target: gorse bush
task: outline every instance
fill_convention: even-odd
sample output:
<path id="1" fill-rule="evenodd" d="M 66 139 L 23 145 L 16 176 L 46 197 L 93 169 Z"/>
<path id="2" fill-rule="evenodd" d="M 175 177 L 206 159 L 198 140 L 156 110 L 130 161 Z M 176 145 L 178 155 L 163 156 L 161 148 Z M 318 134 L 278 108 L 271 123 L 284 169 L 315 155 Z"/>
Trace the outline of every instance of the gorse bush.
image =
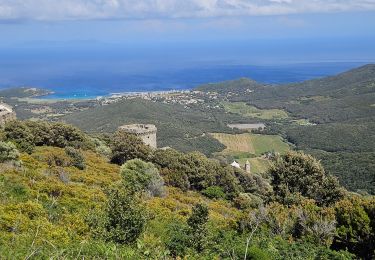
<path id="1" fill-rule="evenodd" d="M 0 141 L 0 163 L 2 163 L 10 161 L 18 161 L 19 159 L 20 154 L 15 145 L 10 142 L 4 142 Z"/>

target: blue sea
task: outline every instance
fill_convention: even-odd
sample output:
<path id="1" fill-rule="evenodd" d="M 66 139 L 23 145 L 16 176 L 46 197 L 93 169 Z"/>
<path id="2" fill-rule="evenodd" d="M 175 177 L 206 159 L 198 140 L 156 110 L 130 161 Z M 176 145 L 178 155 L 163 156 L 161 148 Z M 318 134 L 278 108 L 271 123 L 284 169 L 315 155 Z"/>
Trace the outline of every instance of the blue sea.
<path id="1" fill-rule="evenodd" d="M 121 92 L 139 92 L 177 90 L 186 90 L 202 84 L 234 79 L 242 77 L 247 77 L 263 83 L 278 84 L 297 82 L 336 74 L 366 64 L 362 62 L 327 62 L 271 63 L 258 65 L 239 60 L 229 60 L 207 59 L 203 61 L 197 60 L 179 60 L 172 57 L 159 57 L 155 59 L 148 59 L 148 56 L 140 58 L 129 56 L 118 56 L 114 53 L 96 56 L 95 53 L 79 53 L 69 52 L 69 55 L 59 54 L 50 54 L 26 51 L 20 51 L 10 54 L 2 52 L 0 63 L 0 89 L 19 86 L 26 86 L 44 88 L 56 92 L 44 98 L 51 98 L 66 99 L 91 98 Z"/>

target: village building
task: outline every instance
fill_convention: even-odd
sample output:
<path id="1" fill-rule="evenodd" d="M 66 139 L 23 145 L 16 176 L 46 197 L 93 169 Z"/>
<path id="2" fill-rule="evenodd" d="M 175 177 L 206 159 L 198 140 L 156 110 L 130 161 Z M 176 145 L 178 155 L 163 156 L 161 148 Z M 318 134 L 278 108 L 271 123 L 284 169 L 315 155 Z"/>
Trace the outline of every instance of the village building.
<path id="1" fill-rule="evenodd" d="M 240 164 L 238 162 L 234 161 L 230 164 L 233 167 L 238 169 L 242 169 L 246 171 L 247 173 L 251 173 L 251 166 L 249 161 L 247 160 L 244 166 L 244 168 L 242 168 Z"/>

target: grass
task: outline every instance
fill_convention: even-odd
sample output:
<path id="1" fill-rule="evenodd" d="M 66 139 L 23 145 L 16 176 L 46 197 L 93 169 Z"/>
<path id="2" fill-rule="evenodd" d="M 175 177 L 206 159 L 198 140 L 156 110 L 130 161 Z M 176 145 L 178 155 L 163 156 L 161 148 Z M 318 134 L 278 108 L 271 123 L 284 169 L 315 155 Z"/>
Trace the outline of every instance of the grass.
<path id="1" fill-rule="evenodd" d="M 272 119 L 280 119 L 287 118 L 288 114 L 283 110 L 277 109 L 270 109 L 262 110 L 257 108 L 253 106 L 250 106 L 243 102 L 222 102 L 222 104 L 227 112 L 238 114 L 248 117 L 258 118 L 267 120 Z"/>

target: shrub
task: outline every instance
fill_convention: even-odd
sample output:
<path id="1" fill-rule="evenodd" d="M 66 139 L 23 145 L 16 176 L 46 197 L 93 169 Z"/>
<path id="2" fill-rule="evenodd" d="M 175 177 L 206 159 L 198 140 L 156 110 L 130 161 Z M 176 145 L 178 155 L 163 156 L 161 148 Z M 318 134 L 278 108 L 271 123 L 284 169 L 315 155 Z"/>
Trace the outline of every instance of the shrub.
<path id="1" fill-rule="evenodd" d="M 15 142 L 17 146 L 21 150 L 29 153 L 33 152 L 35 146 L 53 146 L 63 148 L 67 146 L 71 146 L 77 148 L 91 149 L 93 145 L 87 137 L 82 131 L 75 127 L 61 123 L 51 123 L 40 121 L 13 121 L 8 123 L 7 123 L 4 130 L 5 132 L 6 139 Z"/>
<path id="2" fill-rule="evenodd" d="M 247 193 L 240 193 L 238 196 L 233 199 L 234 205 L 236 208 L 241 209 L 245 209 L 256 208 L 260 207 L 263 203 L 263 200 L 259 197 L 253 194 Z"/>
<path id="3" fill-rule="evenodd" d="M 346 249 L 350 252 L 355 254 L 361 258 L 366 259 L 372 259 L 375 255 L 375 230 L 373 229 L 374 217 L 369 210 L 369 204 L 372 204 L 372 208 L 374 209 L 374 199 L 367 201 L 367 199 L 354 196 L 353 197 L 347 198 L 336 203 L 335 208 L 335 214 L 337 222 L 337 234 L 335 237 L 332 247 L 335 249 L 340 249 L 344 250 Z"/>
<path id="4" fill-rule="evenodd" d="M 138 159 L 147 160 L 151 153 L 151 148 L 143 143 L 143 141 L 135 135 L 129 134 L 123 131 L 119 131 L 115 133 L 115 134 L 111 143 L 111 149 L 112 153 L 111 158 L 111 162 L 121 165 L 125 163 L 126 161 L 138 158 Z"/>
<path id="5" fill-rule="evenodd" d="M 269 192 L 270 194 L 272 190 L 272 188 L 268 182 L 263 178 L 259 175 L 251 173 L 244 172 L 243 170 L 236 169 L 235 171 L 235 175 L 239 181 L 240 184 L 242 188 L 245 193 L 249 193 L 256 194 L 262 196 L 268 196 Z"/>
<path id="6" fill-rule="evenodd" d="M 318 246 L 324 246 L 328 247 L 331 245 L 334 236 L 336 232 L 336 222 L 334 212 L 332 208 L 321 208 L 315 205 L 315 204 L 312 200 L 308 200 L 303 202 L 302 208 L 297 209 L 297 217 L 293 233 L 293 236 L 297 238 L 302 239 Z"/>
<path id="7" fill-rule="evenodd" d="M 313 199 L 317 202 L 318 205 L 329 205 L 339 200 L 343 197 L 343 190 L 339 185 L 337 179 L 331 176 L 326 174 L 320 162 L 313 158 L 312 156 L 297 152 L 290 152 L 285 155 L 277 157 L 273 165 L 269 171 L 269 173 L 272 178 L 271 184 L 273 187 L 275 200 L 281 203 L 288 205 L 299 203 L 303 197 Z"/>
<path id="8" fill-rule="evenodd" d="M 83 170 L 86 168 L 85 159 L 81 152 L 78 150 L 72 147 L 66 147 L 65 150 L 66 155 L 68 155 L 71 159 L 71 165 L 81 170 Z"/>
<path id="9" fill-rule="evenodd" d="M 180 171 L 175 171 L 168 168 L 162 168 L 161 171 L 161 173 L 167 185 L 179 188 L 183 191 L 186 191 L 190 189 L 190 185 L 189 180 L 187 175 Z"/>
<path id="10" fill-rule="evenodd" d="M 226 196 L 222 188 L 217 186 L 211 186 L 202 191 L 203 194 L 209 198 L 214 199 L 225 199 Z"/>
<path id="11" fill-rule="evenodd" d="M 31 153 L 33 152 L 35 146 L 34 141 L 34 136 L 30 130 L 23 122 L 19 121 L 11 121 L 6 124 L 4 129 L 5 133 L 6 140 L 14 142 L 19 149 L 24 152 Z"/>
<path id="12" fill-rule="evenodd" d="M 173 223 L 169 224 L 167 233 L 168 235 L 168 239 L 165 244 L 167 248 L 170 252 L 173 257 L 181 257 L 185 256 L 187 249 L 188 251 L 189 243 L 189 239 L 188 230 L 186 224 L 181 223 L 177 222 L 171 222 Z"/>
<path id="13" fill-rule="evenodd" d="M 272 259 L 272 257 L 265 251 L 258 247 L 254 246 L 253 246 L 249 248 L 245 259 L 261 260 L 265 260 Z"/>
<path id="14" fill-rule="evenodd" d="M 103 141 L 98 138 L 92 138 L 92 141 L 95 147 L 95 151 L 105 157 L 110 158 L 111 154 L 111 150 L 109 146 Z"/>
<path id="15" fill-rule="evenodd" d="M 208 231 L 206 225 L 208 221 L 209 215 L 208 207 L 206 205 L 202 204 L 198 204 L 193 207 L 193 208 L 191 216 L 188 218 L 187 223 L 189 227 L 190 243 L 193 248 L 199 252 L 201 252 L 205 249 L 207 242 Z"/>
<path id="16" fill-rule="evenodd" d="M 0 140 L 0 163 L 3 163 L 9 161 L 18 161 L 19 159 L 19 152 L 14 144 L 13 144 L 9 142 L 1 142 Z"/>
<path id="17" fill-rule="evenodd" d="M 137 192 L 144 191 L 152 196 L 156 196 L 161 197 L 165 195 L 164 181 L 160 175 L 158 169 L 151 163 L 147 163 L 139 159 L 134 159 L 127 162 L 122 166 L 120 171 L 124 181 L 125 187 L 129 190 L 133 192 Z"/>
<path id="18" fill-rule="evenodd" d="M 231 167 L 222 167 L 218 161 L 207 158 L 205 155 L 198 152 L 193 152 L 185 154 L 176 151 L 172 149 L 169 149 L 164 151 L 160 150 L 156 151 L 151 158 L 154 163 L 162 168 L 162 173 L 166 178 L 166 182 L 170 185 L 180 188 L 184 190 L 191 189 L 201 191 L 211 186 L 216 186 L 221 187 L 224 192 L 230 197 L 239 192 L 239 184 Z"/>
<path id="19" fill-rule="evenodd" d="M 144 230 L 147 219 L 146 215 L 146 210 L 143 206 L 141 201 L 136 194 L 130 194 L 122 189 L 112 189 L 108 195 L 108 201 L 105 214 L 104 228 L 106 232 L 106 238 L 111 241 L 123 244 L 132 244 L 137 240 Z"/>

